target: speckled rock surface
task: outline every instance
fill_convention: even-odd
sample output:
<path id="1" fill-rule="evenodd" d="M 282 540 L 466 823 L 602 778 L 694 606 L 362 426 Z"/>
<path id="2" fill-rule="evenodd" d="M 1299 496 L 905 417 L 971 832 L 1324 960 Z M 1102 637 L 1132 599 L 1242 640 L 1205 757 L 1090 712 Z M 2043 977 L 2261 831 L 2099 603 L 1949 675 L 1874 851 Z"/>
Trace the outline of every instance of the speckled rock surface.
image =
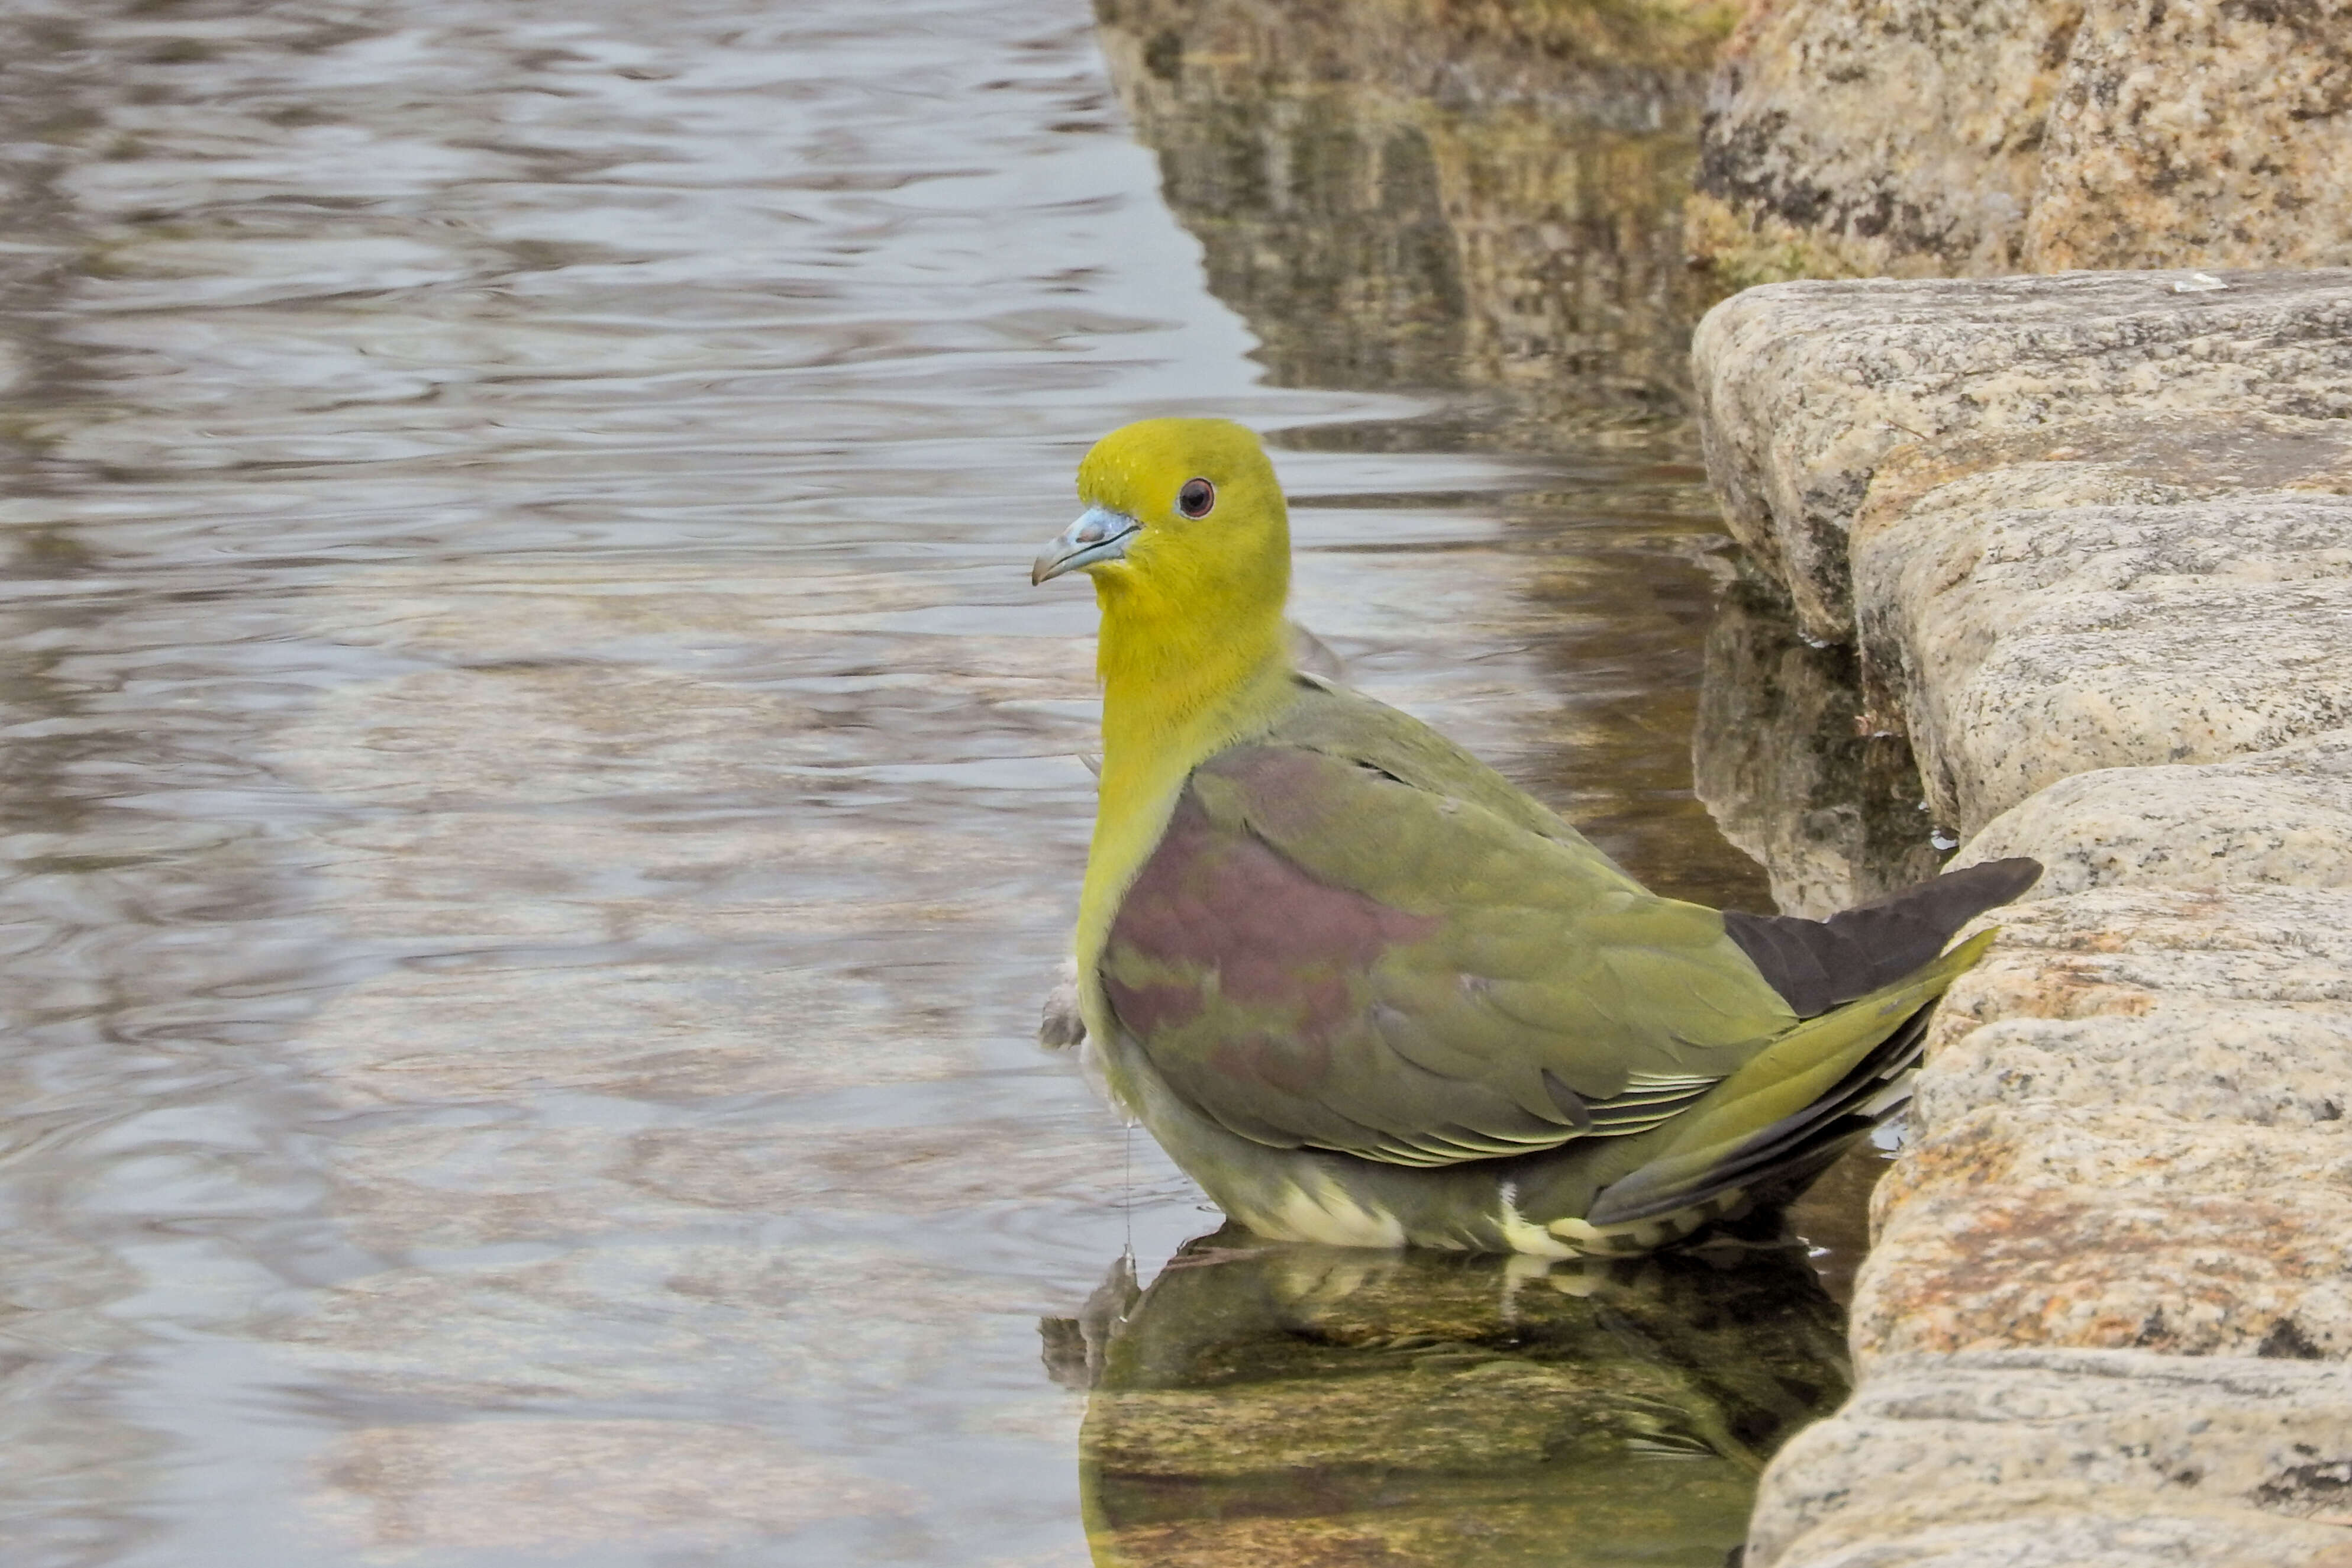
<path id="1" fill-rule="evenodd" d="M 1885 721 L 1906 728 L 1918 752 L 1927 797 L 1938 816 L 1969 833 L 2041 788 L 2084 770 L 2225 758 L 2347 723 L 2352 700 L 2339 635 L 2352 608 L 2352 423 L 2210 410 L 2137 411 L 1914 445 L 1888 456 L 1854 520 L 1851 548 L 1870 704 Z"/>
<path id="2" fill-rule="evenodd" d="M 1874 5 L 1802 1 L 1759 8 L 1728 45 L 1714 81 L 1698 185 L 1708 208 L 1694 226 L 1700 251 L 1732 269 L 1764 268 L 1775 276 L 1993 274 L 2020 270 L 2024 225 L 2040 175 L 2040 144 L 2083 7 L 2080 0 L 1991 0 L 1963 5 L 1946 0 L 1882 0 Z"/>
<path id="3" fill-rule="evenodd" d="M 1694 337 L 1694 369 L 1709 471 L 1732 531 L 1766 569 L 1787 584 L 1809 634 L 1843 641 L 1854 630 L 1848 539 L 1880 468 L 1900 447 L 2110 417 L 2217 410 L 2321 420 L 2352 416 L 2352 270 L 2229 274 L 2221 289 L 2178 293 L 2187 274 L 2117 273 L 1969 282 L 1844 281 L 1789 283 L 1751 289 L 1714 308 Z"/>
<path id="4" fill-rule="evenodd" d="M 1887 1358 L 1840 1418 L 1801 1433 L 1766 1474 L 1746 1560 L 1749 1565 L 1934 1568 L 2120 1568 L 2155 1563 L 2318 1568 L 2347 1544 L 2341 1500 L 2352 1479 L 2352 1373 L 2343 1367 L 2238 1357 L 2189 1359 L 2122 1352 L 2011 1352 Z"/>
<path id="5" fill-rule="evenodd" d="M 2334 730 L 2279 748 L 2217 764 L 2103 769 L 2062 779 L 1992 821 L 1971 840 L 1970 855 L 1987 859 L 2031 850 L 2048 868 L 2037 890 L 2046 896 L 2123 884 L 2214 889 L 2246 882 L 2352 889 L 2352 730 Z"/>
<path id="6" fill-rule="evenodd" d="M 1956 985 L 1934 1023 L 1928 1046 L 1935 1062 L 1914 1103 L 1917 1148 L 1983 1107 L 2035 1104 L 2130 1109 L 2223 1125 L 2332 1127 L 2352 1106 L 2352 1077 L 2345 1069 L 2352 1024 L 2352 891 L 2338 889 L 2164 889 L 2112 888 L 2012 906 L 2001 915 L 2001 940 L 1989 958 Z"/>
<path id="7" fill-rule="evenodd" d="M 2252 0 L 1789 0 L 1758 9 L 1727 50 L 1711 93 L 1698 199 L 1689 211 L 1692 250 L 1732 287 L 1799 276 L 1977 276 L 2085 268 L 2344 266 L 2352 252 L 2352 3 L 2323 0 L 2282 5 Z"/>
<path id="8" fill-rule="evenodd" d="M 2024 230 L 2023 263 L 2036 272 L 2084 268 L 2341 266 L 2352 262 L 2352 0 L 2210 0 L 2170 5 L 2142 0 L 2088 0 L 2042 140 L 2040 175 Z"/>
<path id="9" fill-rule="evenodd" d="M 1816 635 L 1834 633 L 1844 584 L 1858 643 L 1857 728 L 1907 731 L 1933 816 L 1969 835 L 1961 860 L 2031 854 L 2049 868 L 2026 901 L 2000 912 L 2001 942 L 1947 997 L 1931 1029 L 1906 1151 L 1874 1194 L 1874 1247 L 1857 1277 L 1850 1326 L 1861 1391 L 1842 1413 L 1801 1436 L 1769 1471 L 1750 1539 L 1751 1564 L 2352 1564 L 2352 423 L 2344 405 L 2352 276 L 2231 276 L 2226 288 L 2174 300 L 2239 300 L 2226 318 L 2167 302 L 2133 315 L 2128 290 L 2169 291 L 2165 274 L 2015 281 L 2000 310 L 1979 283 L 1762 289 L 1711 318 L 1700 354 L 1713 473 L 1759 562 L 1783 575 Z M 2088 308 L 2053 326 L 2064 298 Z"/>
<path id="10" fill-rule="evenodd" d="M 1877 1245 L 1861 1273 L 1852 1330 L 1858 1356 L 2042 1344 L 2245 1354 L 2352 1356 L 2352 890 L 2240 887 L 2196 890 L 2113 888 L 2042 900 L 2007 912 L 1996 953 L 1958 984 L 1930 1033 L 1931 1062 L 1913 1107 L 1914 1142 L 1876 1194 Z"/>
<path id="11" fill-rule="evenodd" d="M 2352 723 L 2352 664 L 2343 657 L 2352 617 L 2352 498 L 2265 494 L 2168 504 L 2033 507 L 2037 464 L 2003 470 L 1967 488 L 1975 505 L 1921 506 L 1899 525 L 1858 540 L 1857 579 L 1867 580 L 1864 639 L 1875 684 L 1891 691 L 1919 753 L 1928 796 L 1941 818 L 1969 833 L 2059 780 L 2091 769 L 2218 761 Z"/>

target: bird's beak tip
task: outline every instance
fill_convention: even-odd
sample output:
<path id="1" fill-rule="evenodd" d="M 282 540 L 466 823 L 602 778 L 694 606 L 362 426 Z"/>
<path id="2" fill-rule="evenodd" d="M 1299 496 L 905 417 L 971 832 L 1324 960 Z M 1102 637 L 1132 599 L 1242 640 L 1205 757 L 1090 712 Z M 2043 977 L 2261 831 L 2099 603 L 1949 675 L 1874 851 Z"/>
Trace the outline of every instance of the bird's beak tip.
<path id="1" fill-rule="evenodd" d="M 1033 561 L 1031 582 L 1034 587 L 1069 572 L 1125 557 L 1127 541 L 1141 529 L 1134 518 L 1098 505 L 1091 506 L 1063 532 L 1046 545 Z"/>

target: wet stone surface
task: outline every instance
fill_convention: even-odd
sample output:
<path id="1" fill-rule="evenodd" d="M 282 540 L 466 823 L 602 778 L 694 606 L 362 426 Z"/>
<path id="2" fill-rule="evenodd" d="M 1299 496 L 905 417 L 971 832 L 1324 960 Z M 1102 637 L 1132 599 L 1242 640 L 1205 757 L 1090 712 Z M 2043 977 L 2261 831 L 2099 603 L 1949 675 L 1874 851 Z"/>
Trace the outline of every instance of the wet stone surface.
<path id="1" fill-rule="evenodd" d="M 1662 889 L 1760 909 L 1769 883 L 1692 794 L 1690 739 L 1723 545 L 1690 440 L 1644 392 L 1571 436 L 1539 382 L 1543 331 L 1501 359 L 1378 376 L 1285 341 L 1158 192 L 1168 154 L 1230 97 L 1167 104 L 1139 144 L 1083 3 L 674 4 L 20 3 L 0 15 L 0 1554 L 12 1568 L 413 1563 L 1066 1564 L 1106 1561 L 1480 1563 L 1489 1523 L 1529 1563 L 1556 1528 L 1659 1561 L 1719 1562 L 1766 1449 L 1842 1386 L 1834 1306 L 1787 1252 L 1672 1267 L 1580 1293 L 1474 1267 L 1378 1262 L 1357 1288 L 1238 1262 L 1154 1283 L 1089 1380 L 1040 1367 L 1037 1322 L 1072 1319 L 1129 1244 L 1150 1271 L 1217 1217 L 1032 1034 L 1071 920 L 1091 802 L 1091 605 L 1024 581 L 1034 545 L 1067 521 L 1074 461 L 1102 429 L 1152 412 L 1223 412 L 1271 430 L 1301 546 L 1296 606 L 1371 692 L 1428 716 L 1567 812 Z M 1611 158 L 1683 159 L 1671 114 L 1513 187 L 1511 139 L 1482 141 L 1482 222 L 1526 239 L 1612 184 Z M 1631 184 L 1622 257 L 1588 212 L 1589 266 L 1644 300 L 1658 193 Z M 1829 1286 L 1851 1274 L 1866 1160 L 1807 1212 Z M 1570 348 L 1676 363 L 1688 317 L 1669 300 Z M 1258 1357 L 1241 1405 L 1196 1383 L 1197 1358 L 1133 1382 L 1144 1342 Z M 1302 1465 L 1339 1478 L 1313 1514 L 1236 1508 Z M 1365 1455 L 1413 1432 L 1397 1512 Z M 1301 172 L 1333 223 L 1378 225 Z M 1344 318 L 1367 340 L 1404 331 L 1370 305 Z"/>

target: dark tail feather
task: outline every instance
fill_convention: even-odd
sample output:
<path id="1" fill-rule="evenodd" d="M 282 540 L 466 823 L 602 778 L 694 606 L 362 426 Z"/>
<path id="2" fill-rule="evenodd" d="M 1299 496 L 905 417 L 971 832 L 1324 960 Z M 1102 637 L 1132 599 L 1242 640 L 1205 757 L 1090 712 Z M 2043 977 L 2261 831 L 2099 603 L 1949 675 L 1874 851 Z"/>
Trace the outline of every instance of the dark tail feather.
<path id="1" fill-rule="evenodd" d="M 1729 935 L 1800 1017 L 1813 1017 L 1899 981 L 1935 959 L 1959 929 L 1979 913 L 2012 900 L 2036 882 L 2043 868 L 2032 858 L 2013 858 L 1972 866 L 1819 921 L 1790 916 L 1761 916 L 1728 911 L 1723 917 Z"/>

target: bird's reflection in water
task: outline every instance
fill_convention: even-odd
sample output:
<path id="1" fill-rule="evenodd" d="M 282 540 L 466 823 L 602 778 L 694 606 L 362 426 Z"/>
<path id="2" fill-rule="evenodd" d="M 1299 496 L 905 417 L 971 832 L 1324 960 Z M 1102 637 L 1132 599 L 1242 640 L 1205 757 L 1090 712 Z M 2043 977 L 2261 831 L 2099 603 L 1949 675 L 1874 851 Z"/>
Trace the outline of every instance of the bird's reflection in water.
<path id="1" fill-rule="evenodd" d="M 1045 1361 L 1057 1379 L 1088 1390 L 1079 1458 L 1089 1541 L 1099 1568 L 1207 1568 L 1276 1563 L 1286 1568 L 1497 1568 L 1622 1563 L 1719 1568 L 1742 1541 L 1756 1473 L 1782 1439 L 1842 1400 L 1848 1387 L 1841 1310 L 1822 1289 L 1799 1242 L 1745 1243 L 1604 1264 L 1270 1245 L 1231 1226 L 1186 1245 L 1146 1290 L 1122 1258 L 1079 1317 L 1045 1320 Z"/>

